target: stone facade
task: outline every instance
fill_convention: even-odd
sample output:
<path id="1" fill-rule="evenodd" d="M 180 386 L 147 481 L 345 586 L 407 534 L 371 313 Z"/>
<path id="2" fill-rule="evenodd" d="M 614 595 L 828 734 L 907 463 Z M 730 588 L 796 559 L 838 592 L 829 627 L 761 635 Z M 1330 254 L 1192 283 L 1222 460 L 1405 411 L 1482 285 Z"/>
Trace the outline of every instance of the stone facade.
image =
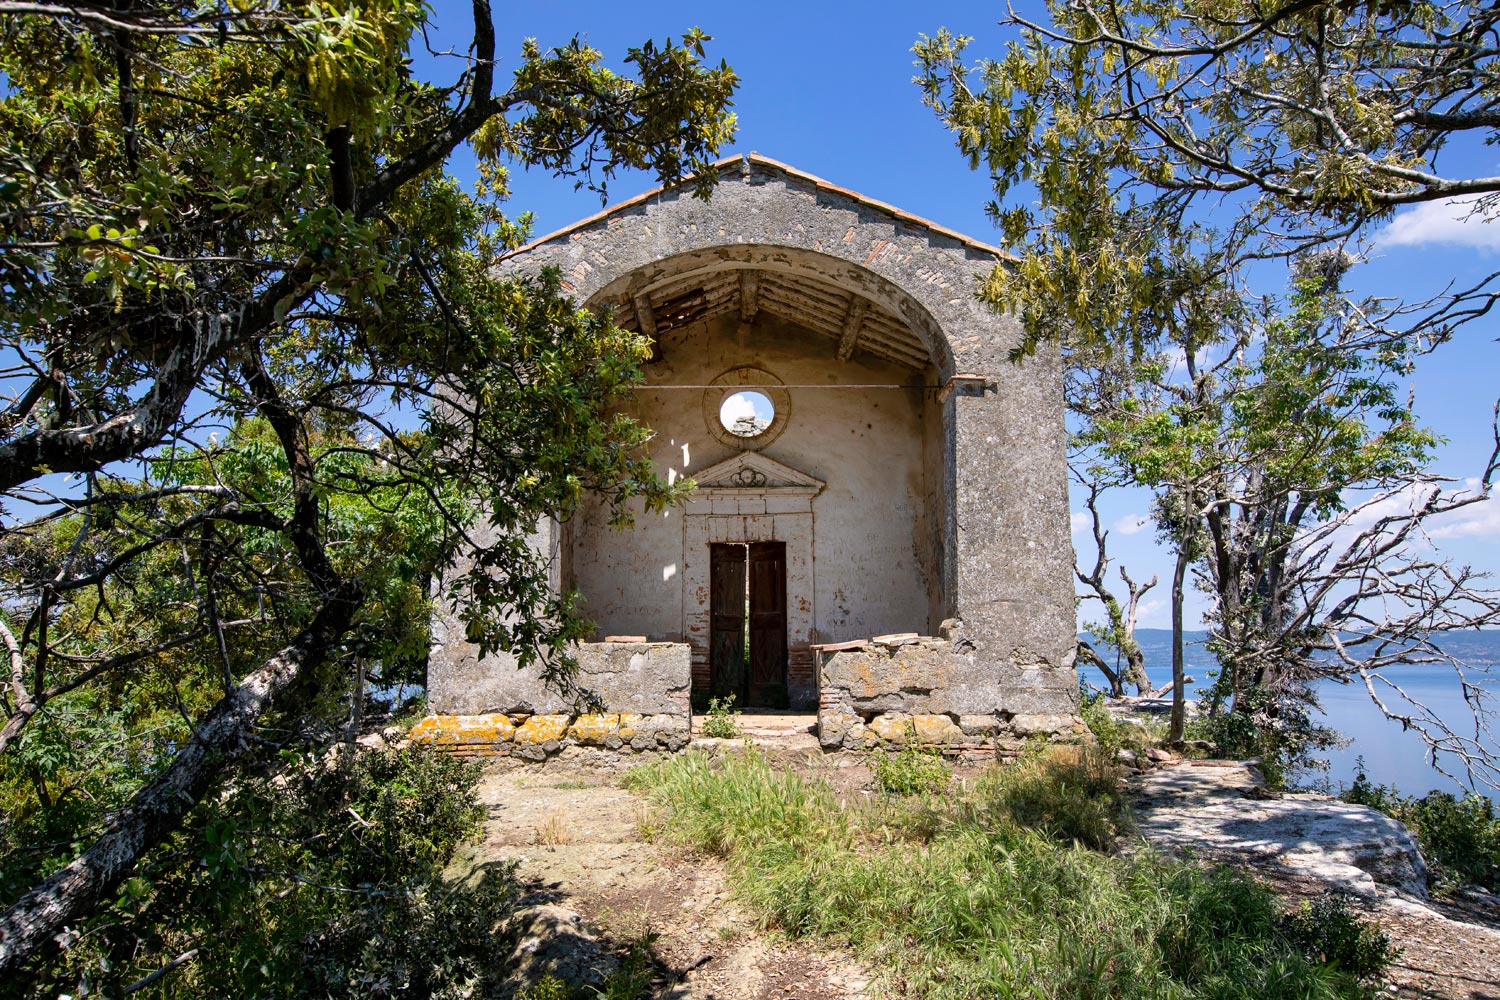
<path id="1" fill-rule="evenodd" d="M 493 714 L 556 715 L 602 708 L 648 716 L 663 714 L 687 717 L 689 705 L 690 649 L 686 644 L 662 642 L 604 642 L 580 644 L 572 651 L 578 667 L 574 682 L 577 690 L 566 694 L 545 681 L 539 669 L 519 670 L 513 658 L 494 656 L 479 659 L 476 646 L 452 637 L 454 622 L 443 622 L 445 632 L 437 639 L 441 652 L 429 662 L 429 700 L 441 713 L 458 715 Z"/>
<path id="2" fill-rule="evenodd" d="M 819 709 L 840 746 L 911 739 L 949 743 L 1031 731 L 1066 733 L 1076 712 L 1073 600 L 1060 357 L 1047 351 L 1018 364 L 1008 358 L 1020 335 L 1014 318 L 995 314 L 976 299 L 977 279 L 1001 259 L 995 249 L 753 154 L 721 163 L 719 185 L 706 203 L 684 187 L 649 192 L 520 249 L 504 265 L 521 272 L 555 267 L 580 304 L 613 309 L 618 320 L 652 338 L 654 356 L 629 411 L 657 432 L 649 453 L 662 476 L 694 478 L 700 488 L 684 509 L 637 516 L 634 528 L 612 530 L 600 509 L 587 507 L 565 525 L 542 524 L 532 543 L 553 561 L 556 587 L 577 587 L 601 635 L 642 635 L 641 650 L 591 652 L 590 676 L 607 714 L 687 715 L 688 698 L 704 692 L 711 677 L 710 554 L 712 546 L 784 545 L 785 690 L 792 708 Z M 451 715 L 562 715 L 572 710 L 504 657 L 479 658 L 440 617 L 428 687 L 434 710 Z M 761 434 L 740 436 L 715 423 L 723 399 L 739 388 L 756 388 L 775 406 Z M 932 634 L 960 619 L 963 632 L 896 646 L 831 651 L 818 648 L 888 633 Z"/>

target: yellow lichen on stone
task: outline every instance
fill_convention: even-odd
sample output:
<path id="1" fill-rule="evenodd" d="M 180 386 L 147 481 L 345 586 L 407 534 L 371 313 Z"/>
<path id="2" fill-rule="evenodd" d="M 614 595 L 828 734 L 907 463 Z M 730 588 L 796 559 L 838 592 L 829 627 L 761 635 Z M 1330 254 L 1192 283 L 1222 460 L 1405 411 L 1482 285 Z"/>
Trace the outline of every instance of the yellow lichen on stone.
<path id="1" fill-rule="evenodd" d="M 882 740 L 890 743 L 903 744 L 907 741 L 911 727 L 911 718 L 904 713 L 887 712 L 870 721 L 867 728 Z"/>
<path id="2" fill-rule="evenodd" d="M 620 717 L 618 713 L 599 714 L 595 713 L 586 713 L 578 716 L 568 728 L 567 735 L 582 744 L 589 745 L 602 745 L 606 737 L 618 734 L 620 726 Z"/>
<path id="3" fill-rule="evenodd" d="M 636 735 L 637 728 L 644 717 L 636 713 L 618 713 L 618 735 L 623 739 L 629 739 Z"/>
<path id="4" fill-rule="evenodd" d="M 540 745 L 549 741 L 557 741 L 562 739 L 568 730 L 569 715 L 533 715 L 515 732 L 514 741 L 519 743 Z"/>
<path id="5" fill-rule="evenodd" d="M 925 744 L 946 744 L 963 741 L 963 733 L 947 715 L 917 714 L 912 716 L 912 724 L 918 741 Z"/>
<path id="6" fill-rule="evenodd" d="M 453 718 L 446 716 L 428 716 L 419 721 L 409 732 L 409 738 L 413 743 L 424 744 L 440 744 L 444 742 L 447 735 L 445 724 Z"/>
<path id="7" fill-rule="evenodd" d="M 442 747 L 505 743 L 512 739 L 516 731 L 514 726 L 505 714 L 484 714 L 480 715 L 436 715 L 425 718 L 412 728 L 409 737 L 415 743 Z"/>

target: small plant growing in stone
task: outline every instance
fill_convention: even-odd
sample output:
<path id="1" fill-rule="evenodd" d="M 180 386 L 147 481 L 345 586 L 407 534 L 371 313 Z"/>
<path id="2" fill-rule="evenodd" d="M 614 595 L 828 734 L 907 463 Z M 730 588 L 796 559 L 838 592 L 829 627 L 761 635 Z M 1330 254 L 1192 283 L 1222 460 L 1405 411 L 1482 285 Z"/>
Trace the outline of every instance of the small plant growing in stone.
<path id="1" fill-rule="evenodd" d="M 573 837 L 564 820 L 559 816 L 553 815 L 534 828 L 534 843 L 540 846 L 553 848 L 570 843 Z"/>
<path id="2" fill-rule="evenodd" d="M 631 942 L 617 968 L 606 977 L 602 987 L 589 987 L 589 992 L 598 1000 L 637 1000 L 642 997 L 654 995 L 651 987 L 657 971 L 655 967 L 655 946 L 660 934 L 647 929 Z"/>
<path id="3" fill-rule="evenodd" d="M 517 995 L 517 1000 L 573 1000 L 575 992 L 566 982 L 550 974 L 544 976 L 537 982 Z"/>
<path id="4" fill-rule="evenodd" d="M 887 794 L 901 796 L 937 793 L 946 788 L 952 776 L 951 766 L 936 749 L 909 746 L 895 753 L 876 752 L 874 759 L 875 780 L 880 789 Z"/>
<path id="5" fill-rule="evenodd" d="M 726 739 L 736 739 L 740 734 L 737 719 L 739 713 L 731 708 L 736 697 L 732 693 L 723 697 L 711 699 L 703 728 L 704 735 L 711 738 Z"/>

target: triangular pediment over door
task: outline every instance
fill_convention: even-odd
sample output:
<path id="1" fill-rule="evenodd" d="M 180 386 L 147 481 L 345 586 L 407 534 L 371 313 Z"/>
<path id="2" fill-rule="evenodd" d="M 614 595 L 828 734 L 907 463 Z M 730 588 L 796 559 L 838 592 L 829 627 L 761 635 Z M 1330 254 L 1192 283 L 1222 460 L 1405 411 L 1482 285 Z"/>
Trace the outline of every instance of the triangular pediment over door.
<path id="1" fill-rule="evenodd" d="M 743 452 L 694 474 L 697 485 L 693 497 L 709 498 L 731 494 L 738 496 L 761 494 L 789 497 L 802 496 L 810 498 L 821 492 L 826 485 L 824 481 L 755 452 Z"/>

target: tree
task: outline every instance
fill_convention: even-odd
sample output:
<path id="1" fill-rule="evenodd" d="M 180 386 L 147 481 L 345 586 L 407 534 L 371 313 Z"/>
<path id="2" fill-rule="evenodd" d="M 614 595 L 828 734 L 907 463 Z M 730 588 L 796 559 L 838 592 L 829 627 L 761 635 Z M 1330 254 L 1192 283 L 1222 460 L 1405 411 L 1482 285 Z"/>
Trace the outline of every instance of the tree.
<path id="1" fill-rule="evenodd" d="M 496 81 L 495 33 L 487 1 L 474 0 L 474 38 L 452 85 L 417 81 L 405 56 L 428 11 L 413 0 L 350 0 L 334 4 L 0 4 L 0 66 L 9 87 L 0 108 L 1 328 L 13 395 L 0 423 L 0 480 L 10 514 L 3 609 L 9 665 L 3 752 L 19 753 L 29 728 L 86 697 L 156 685 L 191 728 L 110 813 L 74 832 L 83 846 L 0 913 L 0 979 L 31 969 L 76 938 L 143 860 L 277 744 L 307 737 L 371 656 L 392 664 L 401 654 L 364 614 L 414 580 L 382 565 L 407 511 L 420 511 L 431 563 L 472 566 L 463 608 L 472 641 L 550 663 L 583 628 L 570 595 L 553 596 L 522 535 L 544 512 L 566 514 L 591 490 L 626 517 L 629 503 L 668 504 L 678 492 L 655 478 L 639 448 L 647 431 L 607 409 L 638 378 L 641 338 L 573 305 L 555 274 L 529 280 L 496 278 L 494 260 L 525 237 L 527 220 L 501 214 L 507 162 L 539 166 L 600 189 L 619 168 L 650 169 L 667 182 L 693 171 L 706 194 L 713 154 L 732 133 L 733 72 L 704 64 L 704 34 L 630 51 L 634 78 L 615 73 L 579 41 L 548 51 L 528 41 L 509 85 Z M 477 153 L 482 183 L 471 195 L 441 171 L 449 152 L 467 141 Z M 187 699 L 172 692 L 184 657 L 194 667 Z M 341 518 L 351 504 L 389 516 Z M 360 542 L 360 527 L 378 525 L 379 545 Z"/>
<path id="2" fill-rule="evenodd" d="M 1492 307 L 1496 277 L 1415 303 L 1344 297 L 1341 286 L 1363 235 L 1400 205 L 1447 197 L 1475 198 L 1475 212 L 1494 212 L 1500 178 L 1446 176 L 1436 169 L 1440 152 L 1467 133 L 1492 141 L 1496 107 L 1495 11 L 1484 5 L 1284 3 L 1267 5 L 1117 4 L 1104 9 L 1076 0 L 1048 4 L 1051 26 L 1007 15 L 1021 36 L 1001 58 L 964 66 L 966 39 L 942 32 L 917 43 L 918 83 L 973 165 L 989 169 L 998 198 L 988 208 L 1021 255 L 1016 265 L 995 268 L 982 293 L 989 302 L 1019 312 L 1026 334 L 1017 357 L 1055 340 L 1085 376 L 1069 404 L 1134 482 L 1159 490 L 1158 522 L 1178 553 L 1174 607 L 1188 569 L 1195 567 L 1212 600 L 1212 636 L 1235 712 L 1291 715 L 1313 675 L 1368 680 L 1381 665 L 1447 659 L 1434 635 L 1495 622 L 1500 597 L 1472 572 L 1420 551 L 1425 523 L 1489 496 L 1495 462 L 1482 469 L 1478 491 L 1453 491 L 1425 468 L 1429 436 L 1395 397 L 1394 380 L 1462 323 Z M 1482 753 L 1483 715 L 1465 737 L 1423 711 L 1398 711 L 1377 698 L 1386 713 L 1424 729 L 1432 746 L 1458 750 L 1469 778 L 1496 778 Z M 1249 290 L 1250 264 L 1273 257 L 1293 264 L 1294 289 L 1285 303 Z M 999 199 L 1017 185 L 1029 185 L 1037 207 L 1003 206 Z M 1359 519 L 1376 508 L 1387 513 L 1368 526 Z"/>
<path id="3" fill-rule="evenodd" d="M 1173 579 L 1174 679 L 1180 686 L 1183 582 L 1195 563 L 1210 599 L 1210 645 L 1223 670 L 1208 694 L 1211 708 L 1227 703 L 1276 727 L 1278 718 L 1305 714 L 1313 678 L 1367 676 L 1383 666 L 1431 659 L 1435 635 L 1500 621 L 1500 595 L 1472 573 L 1408 548 L 1426 521 L 1485 499 L 1495 466 L 1492 456 L 1478 490 L 1453 492 L 1425 469 L 1436 438 L 1419 424 L 1397 387 L 1410 362 L 1381 336 L 1371 337 L 1353 312 L 1342 307 L 1336 286 L 1320 274 L 1299 278 L 1287 302 L 1226 310 L 1216 338 L 1191 338 L 1176 345 L 1180 359 L 1159 355 L 1128 363 L 1117 354 L 1095 361 L 1113 374 L 1074 375 L 1072 405 L 1087 421 L 1078 437 L 1101 452 L 1128 481 L 1159 491 L 1155 520 L 1177 556 Z M 1433 744 L 1456 752 L 1469 777 L 1494 781 L 1475 740 L 1456 741 L 1454 730 L 1430 714 L 1420 722 Z M 1355 530 L 1365 510 L 1391 508 L 1386 518 Z M 1173 736 L 1181 737 L 1181 698 L 1174 698 Z M 1379 655 L 1366 660 L 1358 651 L 1378 649 Z"/>
<path id="4" fill-rule="evenodd" d="M 1088 572 L 1075 565 L 1075 574 L 1104 608 L 1106 619 L 1103 623 L 1085 625 L 1085 629 L 1098 640 L 1114 647 L 1126 661 L 1123 669 L 1113 668 L 1085 641 L 1079 641 L 1079 655 L 1090 662 L 1105 675 L 1113 697 L 1123 697 L 1125 684 L 1133 684 L 1138 695 L 1148 695 L 1152 689 L 1145 669 L 1144 654 L 1135 637 L 1136 621 L 1141 598 L 1158 583 L 1155 576 L 1142 584 L 1132 580 L 1124 566 L 1118 567 L 1120 577 L 1127 589 L 1127 600 L 1123 606 L 1107 582 L 1107 572 L 1110 561 L 1107 548 L 1108 531 L 1103 528 L 1098 507 L 1099 494 L 1111 483 L 1106 482 L 1107 470 L 1092 464 L 1082 476 L 1074 469 L 1074 478 L 1088 489 L 1085 505 L 1090 517 L 1091 532 L 1095 547 L 1095 562 Z"/>
<path id="5" fill-rule="evenodd" d="M 1398 206 L 1458 198 L 1485 219 L 1500 213 L 1500 177 L 1448 174 L 1450 146 L 1474 140 L 1493 145 L 1500 122 L 1500 12 L 1482 2 L 1348 3 L 1311 0 L 1232 4 L 1127 2 L 1100 5 L 1080 0 L 1050 0 L 1050 25 L 1028 20 L 1009 8 L 1004 23 L 1020 33 L 1001 59 L 981 60 L 972 72 L 962 60 L 969 39 L 942 31 L 917 43 L 919 83 L 973 165 L 988 168 L 998 197 L 989 207 L 1011 244 L 1025 247 L 1022 265 L 1012 274 L 995 273 L 991 295 L 1025 312 L 1041 309 L 1065 316 L 1073 336 L 1095 337 L 1113 322 L 1138 335 L 1150 330 L 1127 319 L 1134 309 L 1150 314 L 1163 246 L 1193 246 L 1211 271 L 1230 275 L 1245 262 L 1270 257 L 1293 259 L 1321 247 L 1349 248 Z M 1403 327 L 1432 345 L 1493 306 L 1499 272 L 1465 289 L 1438 291 L 1424 303 L 1387 303 L 1366 312 L 1373 327 Z M 1041 211 L 998 201 L 1020 183 L 1034 186 Z M 1047 334 L 1040 323 L 1028 323 L 1027 351 Z"/>

